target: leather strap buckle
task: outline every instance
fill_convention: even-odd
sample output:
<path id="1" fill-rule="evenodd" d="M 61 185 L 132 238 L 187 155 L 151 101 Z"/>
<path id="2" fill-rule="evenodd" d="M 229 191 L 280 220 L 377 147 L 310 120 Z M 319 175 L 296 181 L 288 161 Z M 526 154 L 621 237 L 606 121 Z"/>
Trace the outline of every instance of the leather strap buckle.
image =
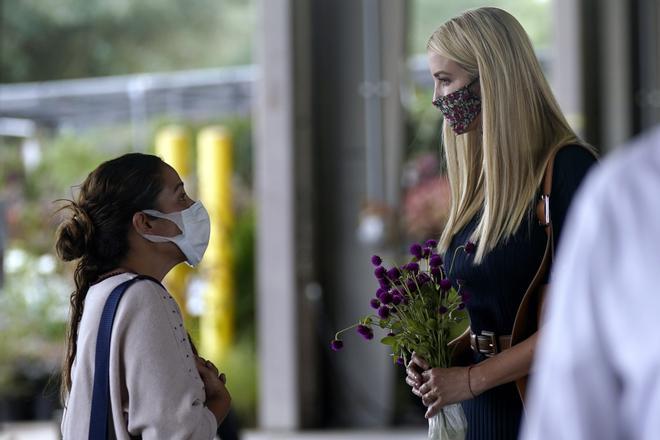
<path id="1" fill-rule="evenodd" d="M 495 333 L 490 331 L 482 331 L 481 334 L 476 336 L 477 340 L 477 347 L 479 352 L 487 357 L 491 357 L 499 352 L 499 345 Z"/>
<path id="2" fill-rule="evenodd" d="M 550 215 L 550 196 L 546 194 L 540 195 L 540 202 L 543 208 L 543 214 L 541 217 L 539 214 L 539 225 L 544 227 L 550 225 L 551 220 Z"/>
<path id="3" fill-rule="evenodd" d="M 482 331 L 480 336 L 471 332 L 470 335 L 471 348 L 475 353 L 479 353 L 487 357 L 491 357 L 511 347 L 511 336 L 497 336 L 493 331 Z"/>

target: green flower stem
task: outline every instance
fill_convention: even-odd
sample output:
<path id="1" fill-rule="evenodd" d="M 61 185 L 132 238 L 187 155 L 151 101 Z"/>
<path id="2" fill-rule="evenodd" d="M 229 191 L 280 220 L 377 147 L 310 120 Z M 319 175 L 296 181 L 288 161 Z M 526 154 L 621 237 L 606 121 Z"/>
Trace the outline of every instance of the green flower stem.
<path id="1" fill-rule="evenodd" d="M 408 287 L 406 283 L 404 283 L 402 284 L 404 289 L 408 294 L 408 295 L 412 297 L 415 293 L 419 293 L 419 297 L 422 301 L 424 304 L 424 299 L 421 293 L 421 291 L 417 290 L 417 292 L 412 292 Z"/>
<path id="2" fill-rule="evenodd" d="M 335 339 L 337 340 L 339 339 L 339 335 L 358 326 L 362 324 L 362 322 L 358 322 L 348 327 L 338 331 L 335 335 Z"/>
<path id="3" fill-rule="evenodd" d="M 465 248 L 464 244 L 456 248 L 452 257 L 452 263 L 451 261 L 450 269 L 448 275 L 449 276 L 451 275 L 456 256 L 458 251 Z"/>
<path id="4" fill-rule="evenodd" d="M 416 276 L 412 275 L 414 276 L 412 278 L 415 283 L 417 290 L 420 294 L 424 308 L 423 308 L 426 320 L 425 323 L 430 318 L 428 314 L 428 309 L 427 304 L 422 293 L 422 290 L 418 284 Z"/>

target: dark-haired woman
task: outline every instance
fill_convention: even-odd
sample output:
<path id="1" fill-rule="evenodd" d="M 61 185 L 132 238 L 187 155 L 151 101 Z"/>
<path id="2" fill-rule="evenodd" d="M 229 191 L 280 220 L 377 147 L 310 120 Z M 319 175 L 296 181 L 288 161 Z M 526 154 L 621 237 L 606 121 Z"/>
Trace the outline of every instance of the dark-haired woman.
<path id="1" fill-rule="evenodd" d="M 78 196 L 66 206 L 72 215 L 60 225 L 56 240 L 56 252 L 65 261 L 77 260 L 74 291 L 71 296 L 71 312 L 62 380 L 62 395 L 65 407 L 62 425 L 63 439 L 88 438 L 94 374 L 96 340 L 102 311 L 108 297 L 116 286 L 139 275 L 145 277 L 130 285 L 119 303 L 112 328 L 109 363 L 109 438 L 126 439 L 138 437 L 145 439 L 211 439 L 229 410 L 231 398 L 224 385 L 225 378 L 212 363 L 196 356 L 187 336 L 177 304 L 159 282 L 176 265 L 185 261 L 192 266 L 199 263 L 209 242 L 209 218 L 203 206 L 189 198 L 176 171 L 156 156 L 133 153 L 103 163 L 88 176 L 81 186 Z"/>

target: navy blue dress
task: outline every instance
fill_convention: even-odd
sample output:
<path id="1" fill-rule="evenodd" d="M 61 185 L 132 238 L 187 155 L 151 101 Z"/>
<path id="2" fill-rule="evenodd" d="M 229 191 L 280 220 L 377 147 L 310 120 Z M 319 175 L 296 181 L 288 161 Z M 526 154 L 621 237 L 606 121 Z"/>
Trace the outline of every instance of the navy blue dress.
<path id="1" fill-rule="evenodd" d="M 461 250 L 457 252 L 451 278 L 464 280 L 464 289 L 471 294 L 467 306 L 473 331 L 477 334 L 484 330 L 492 331 L 499 335 L 510 335 L 518 307 L 527 288 L 541 263 L 545 247 L 546 237 L 544 229 L 539 225 L 535 215 L 531 214 L 529 218 L 524 220 L 514 235 L 488 253 L 479 265 L 473 265 L 471 256 Z M 481 440 L 508 440 L 517 438 L 522 414 L 522 405 L 514 383 L 509 383 L 487 391 L 472 400 L 462 402 L 468 422 L 468 439 Z M 588 170 L 595 162 L 594 156 L 581 146 L 568 146 L 561 149 L 556 156 L 553 169 L 553 180 L 550 205 L 556 247 L 560 244 L 561 233 L 566 214 L 575 192 Z M 450 247 L 444 256 L 446 262 L 450 262 L 456 248 L 466 243 L 477 223 L 476 217 L 453 237 Z M 473 354 L 473 362 L 478 363 L 486 358 L 482 355 Z"/>

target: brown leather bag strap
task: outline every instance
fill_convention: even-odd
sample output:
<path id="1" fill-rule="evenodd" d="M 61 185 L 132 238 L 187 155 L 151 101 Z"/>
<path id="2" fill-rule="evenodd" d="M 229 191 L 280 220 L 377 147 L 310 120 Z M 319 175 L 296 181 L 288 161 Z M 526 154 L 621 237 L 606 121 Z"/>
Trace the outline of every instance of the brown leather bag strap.
<path id="1" fill-rule="evenodd" d="M 547 160 L 542 183 L 542 192 L 536 208 L 536 212 L 539 224 L 545 227 L 545 232 L 549 239 L 550 261 L 554 260 L 554 243 L 551 216 L 550 203 L 552 188 L 552 183 L 554 164 L 554 160 L 557 153 L 563 146 L 554 150 L 550 155 Z M 543 266 L 544 261 L 541 265 Z"/>
<path id="2" fill-rule="evenodd" d="M 543 193 L 550 196 L 552 188 L 552 181 L 554 161 L 555 157 L 557 153 L 561 147 L 551 153 L 546 164 L 546 166 L 543 183 Z"/>
<path id="3" fill-rule="evenodd" d="M 542 184 L 542 193 L 536 208 L 536 212 L 540 225 L 544 226 L 547 238 L 543 257 L 538 269 L 526 291 L 517 310 L 512 331 L 511 344 L 514 345 L 528 338 L 538 329 L 545 290 L 543 285 L 549 273 L 554 254 L 554 245 L 550 206 L 554 160 L 556 153 L 562 146 L 551 153 L 547 161 Z M 516 385 L 524 407 L 528 376 L 516 380 Z"/>
<path id="4" fill-rule="evenodd" d="M 540 265 L 521 301 L 514 322 L 511 338 L 511 344 L 514 345 L 526 339 L 538 330 L 541 319 L 541 312 L 546 288 L 546 284 L 554 257 L 554 239 L 550 208 L 554 162 L 556 154 L 565 146 L 578 144 L 567 144 L 556 148 L 548 157 L 542 183 L 542 190 L 541 199 L 536 207 L 536 213 L 541 225 L 545 227 L 547 238 L 544 254 Z M 521 398 L 524 404 L 528 375 L 515 381 Z"/>
<path id="5" fill-rule="evenodd" d="M 551 153 L 547 161 L 542 184 L 542 191 L 539 203 L 538 203 L 536 211 L 537 217 L 541 225 L 545 226 L 546 228 L 551 225 L 550 198 L 551 196 L 554 161 L 556 154 L 559 148 Z"/>

